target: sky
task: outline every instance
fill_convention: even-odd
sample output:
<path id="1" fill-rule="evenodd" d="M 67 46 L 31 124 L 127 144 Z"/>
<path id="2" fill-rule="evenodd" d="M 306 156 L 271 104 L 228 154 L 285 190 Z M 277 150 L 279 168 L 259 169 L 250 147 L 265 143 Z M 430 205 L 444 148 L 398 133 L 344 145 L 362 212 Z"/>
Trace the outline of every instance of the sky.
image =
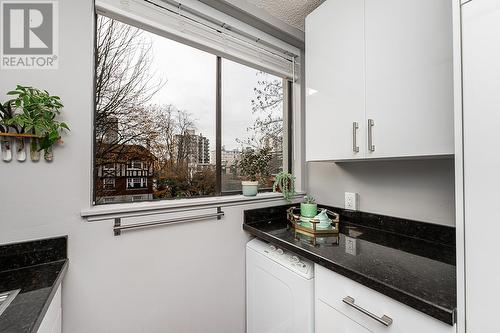
<path id="1" fill-rule="evenodd" d="M 210 139 L 210 150 L 215 150 L 215 145 L 216 61 L 215 55 L 188 46 L 145 31 L 143 36 L 152 40 L 153 58 L 151 69 L 155 76 L 168 81 L 151 101 L 156 104 L 173 104 L 177 109 L 189 111 L 195 120 L 197 134 L 201 133 Z M 257 81 L 263 79 L 258 70 L 227 60 L 223 59 L 222 69 L 223 85 L 222 111 L 223 115 L 222 144 L 228 149 L 233 149 L 241 147 L 235 139 L 246 137 L 246 128 L 253 124 L 257 115 L 252 114 L 251 100 L 255 98 L 254 89 L 257 85 Z M 269 81 L 278 78 L 268 74 Z"/>

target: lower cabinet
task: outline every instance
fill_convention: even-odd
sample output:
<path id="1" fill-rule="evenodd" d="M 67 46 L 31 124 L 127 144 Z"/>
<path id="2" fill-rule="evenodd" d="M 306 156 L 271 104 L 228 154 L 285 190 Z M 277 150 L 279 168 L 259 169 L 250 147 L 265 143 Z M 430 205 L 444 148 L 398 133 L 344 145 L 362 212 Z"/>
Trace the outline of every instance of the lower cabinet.
<path id="1" fill-rule="evenodd" d="M 37 332 L 38 333 L 62 333 L 62 318 L 61 295 L 61 286 L 59 286 L 43 319 Z"/>
<path id="2" fill-rule="evenodd" d="M 369 332 L 376 333 L 420 333 L 424 332 L 441 333 L 456 333 L 456 326 L 451 326 L 424 314 L 360 284 L 321 266 L 315 264 L 315 333 L 365 333 Z M 372 316 L 345 303 L 344 299 L 353 301 L 356 305 L 369 312 Z"/>
<path id="3" fill-rule="evenodd" d="M 367 333 L 371 332 L 371 331 L 357 323 L 342 313 L 331 306 L 321 299 L 316 299 L 315 309 L 316 313 L 316 322 L 315 333 Z"/>

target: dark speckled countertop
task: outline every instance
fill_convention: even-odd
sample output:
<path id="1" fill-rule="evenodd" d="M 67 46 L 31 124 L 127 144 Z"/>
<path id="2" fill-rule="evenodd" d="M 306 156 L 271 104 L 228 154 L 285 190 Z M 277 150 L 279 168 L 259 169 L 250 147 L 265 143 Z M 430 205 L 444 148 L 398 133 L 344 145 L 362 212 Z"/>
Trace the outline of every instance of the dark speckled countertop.
<path id="1" fill-rule="evenodd" d="M 332 207 L 325 207 L 341 214 L 341 232 L 338 238 L 329 238 L 317 239 L 317 244 L 313 245 L 310 238 L 301 235 L 297 238 L 293 229 L 289 227 L 286 217 L 286 205 L 245 211 L 244 229 L 253 235 L 295 253 L 433 317 L 451 325 L 455 324 L 456 298 L 455 228 L 360 212 L 351 212 Z M 346 247 L 346 242 L 349 238 L 354 240 L 356 247 L 355 254 L 350 254 Z"/>
<path id="2" fill-rule="evenodd" d="M 0 316 L 0 333 L 29 333 L 37 331 L 59 285 L 67 269 L 68 262 L 67 257 L 67 237 L 54 238 L 20 243 L 0 245 L 0 293 L 16 289 L 22 289 L 19 293 Z"/>

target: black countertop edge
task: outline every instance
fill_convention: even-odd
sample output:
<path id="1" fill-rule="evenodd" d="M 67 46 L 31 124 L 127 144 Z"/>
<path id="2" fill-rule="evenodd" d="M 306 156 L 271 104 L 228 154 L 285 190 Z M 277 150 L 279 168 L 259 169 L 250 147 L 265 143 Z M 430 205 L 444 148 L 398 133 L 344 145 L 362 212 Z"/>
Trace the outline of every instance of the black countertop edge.
<path id="1" fill-rule="evenodd" d="M 67 236 L 63 236 L 57 237 L 28 241 L 0 245 L 0 271 L 5 271 L 22 268 L 23 267 L 33 266 L 49 262 L 59 261 L 67 258 Z"/>
<path id="2" fill-rule="evenodd" d="M 446 309 L 440 306 L 428 302 L 420 298 L 404 292 L 396 288 L 374 279 L 363 275 L 333 262 L 311 252 L 275 237 L 270 234 L 253 227 L 251 225 L 244 223 L 242 228 L 256 237 L 272 243 L 285 249 L 293 252 L 320 265 L 372 289 L 400 302 L 424 313 L 445 323 L 452 326 L 456 323 L 456 309 Z"/>
<path id="3" fill-rule="evenodd" d="M 68 269 L 69 259 L 63 259 L 64 264 L 55 281 L 52 287 L 49 295 L 36 320 L 29 333 L 37 333 L 38 329 L 40 326 L 51 303 Z"/>

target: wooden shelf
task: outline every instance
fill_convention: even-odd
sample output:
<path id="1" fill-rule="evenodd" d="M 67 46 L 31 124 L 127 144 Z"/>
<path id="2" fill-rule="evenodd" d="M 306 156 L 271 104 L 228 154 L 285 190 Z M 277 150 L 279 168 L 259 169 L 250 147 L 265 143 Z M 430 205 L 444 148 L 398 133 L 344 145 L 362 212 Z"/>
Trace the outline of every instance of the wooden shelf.
<path id="1" fill-rule="evenodd" d="M 9 133 L 0 133 L 0 137 L 9 137 L 26 138 L 41 138 L 41 136 L 39 136 L 31 134 L 27 134 Z"/>

